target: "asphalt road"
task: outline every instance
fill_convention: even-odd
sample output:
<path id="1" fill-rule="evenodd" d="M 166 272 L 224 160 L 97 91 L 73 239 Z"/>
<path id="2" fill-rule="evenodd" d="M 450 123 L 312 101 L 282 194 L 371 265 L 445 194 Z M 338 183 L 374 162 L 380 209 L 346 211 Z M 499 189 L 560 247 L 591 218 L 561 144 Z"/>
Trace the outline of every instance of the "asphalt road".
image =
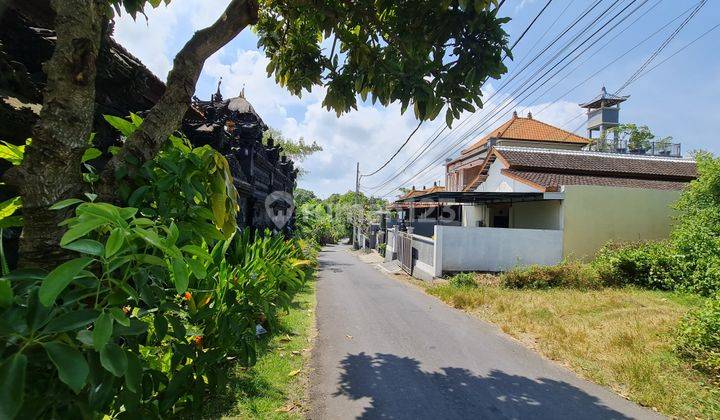
<path id="1" fill-rule="evenodd" d="M 381 418 L 386 419 L 476 419 L 481 418 L 592 419 L 657 418 L 657 414 L 624 399 L 605 388 L 581 379 L 571 372 L 543 358 L 502 333 L 494 326 L 452 308 L 412 286 L 388 277 L 348 252 L 344 245 L 324 248 L 320 256 L 320 269 L 317 286 L 317 318 L 318 336 L 313 355 L 311 379 L 311 419 Z"/>

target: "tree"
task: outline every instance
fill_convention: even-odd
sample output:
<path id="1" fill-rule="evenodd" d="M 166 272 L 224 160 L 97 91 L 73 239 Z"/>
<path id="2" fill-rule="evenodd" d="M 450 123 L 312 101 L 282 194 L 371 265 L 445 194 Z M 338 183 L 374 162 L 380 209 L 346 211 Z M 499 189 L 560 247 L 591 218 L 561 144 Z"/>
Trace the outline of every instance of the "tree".
<path id="1" fill-rule="evenodd" d="M 510 54 L 502 24 L 510 20 L 496 16 L 497 0 L 428 0 L 424 2 L 360 0 L 351 2 L 335 0 L 232 0 L 217 21 L 210 26 L 196 32 L 175 57 L 163 96 L 149 112 L 143 123 L 126 141 L 120 152 L 107 165 L 98 186 L 102 200 L 115 200 L 115 177 L 122 172 L 132 171 L 155 156 L 165 141 L 179 126 L 188 107 L 205 60 L 249 26 L 254 24 L 261 46 L 269 58 L 268 73 L 296 96 L 318 84 L 327 88 L 323 105 L 340 113 L 356 107 L 357 95 L 385 105 L 400 101 L 403 113 L 411 104 L 417 119 L 433 119 L 446 107 L 445 119 L 448 125 L 464 111 L 473 111 L 482 105 L 481 88 L 488 77 L 498 78 L 507 70 L 502 61 L 502 53 Z M 20 248 L 22 266 L 53 267 L 64 258 L 58 245 L 64 228 L 57 225 L 69 215 L 47 209 L 56 201 L 81 195 L 80 159 L 91 135 L 97 54 L 114 11 L 119 14 L 122 8 L 134 16 L 148 4 L 157 8 L 164 0 L 53 0 L 56 17 L 56 48 L 45 68 L 48 80 L 41 114 L 23 165 L 8 172 L 7 180 L 18 188 L 22 196 L 26 223 Z"/>
<path id="2" fill-rule="evenodd" d="M 271 128 L 263 132 L 263 143 L 268 144 L 269 139 L 273 138 L 274 145 L 282 147 L 282 155 L 284 155 L 296 162 L 301 162 L 310 155 L 323 150 L 323 148 L 314 141 L 311 143 L 306 143 L 302 137 L 296 141 L 286 137 L 278 130 Z M 299 177 L 307 174 L 308 172 L 300 167 L 298 175 Z"/>
<path id="3" fill-rule="evenodd" d="M 294 203 L 295 207 L 298 208 L 304 204 L 308 202 L 317 200 L 316 195 L 312 191 L 300 188 L 296 188 L 293 193 Z"/>
<path id="4" fill-rule="evenodd" d="M 651 141 L 655 140 L 656 136 L 652 132 L 647 125 L 639 126 L 635 124 L 621 124 L 609 130 L 612 133 L 616 134 L 620 140 L 628 143 L 628 148 L 632 151 L 640 151 L 644 152 L 652 147 Z M 661 144 L 660 148 L 666 148 L 670 143 L 673 137 L 665 137 L 655 142 Z"/>

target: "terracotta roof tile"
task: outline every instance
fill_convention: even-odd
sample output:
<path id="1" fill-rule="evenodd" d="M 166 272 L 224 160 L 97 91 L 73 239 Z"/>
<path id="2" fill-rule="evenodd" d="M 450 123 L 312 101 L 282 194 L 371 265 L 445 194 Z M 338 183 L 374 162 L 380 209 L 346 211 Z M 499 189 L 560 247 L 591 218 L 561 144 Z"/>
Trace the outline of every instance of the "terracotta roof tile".
<path id="1" fill-rule="evenodd" d="M 522 171 L 510 169 L 505 169 L 501 172 L 510 177 L 536 185 L 547 191 L 557 191 L 561 186 L 568 185 L 590 185 L 620 187 L 653 189 L 666 190 L 680 190 L 687 186 L 687 182 L 650 179 L 626 178 L 607 176 L 579 175 L 558 173 L 540 172 Z"/>
<path id="2" fill-rule="evenodd" d="M 694 160 L 619 154 L 530 148 L 522 147 L 497 147 L 493 150 L 501 156 L 508 165 L 509 169 L 538 172 L 584 174 L 598 176 L 606 176 L 684 181 L 689 181 L 697 177 L 696 166 Z"/>
<path id="3" fill-rule="evenodd" d="M 510 120 L 506 122 L 499 127 L 491 131 L 481 139 L 466 149 L 461 152 L 465 154 L 483 146 L 492 138 L 497 138 L 528 141 L 549 142 L 556 142 L 582 144 L 588 144 L 589 140 L 570 132 L 532 118 L 526 118 L 514 116 Z"/>

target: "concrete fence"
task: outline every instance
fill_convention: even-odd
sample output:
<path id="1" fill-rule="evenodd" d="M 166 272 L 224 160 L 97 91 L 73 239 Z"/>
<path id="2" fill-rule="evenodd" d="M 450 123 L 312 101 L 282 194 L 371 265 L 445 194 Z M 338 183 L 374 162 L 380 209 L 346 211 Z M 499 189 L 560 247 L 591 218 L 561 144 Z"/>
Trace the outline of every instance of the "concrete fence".
<path id="1" fill-rule="evenodd" d="M 494 272 L 505 271 L 518 266 L 537 265 L 553 265 L 562 261 L 563 239 L 563 230 L 519 229 L 476 227 L 443 226 L 438 225 L 434 226 L 434 237 L 412 234 L 413 275 L 425 281 L 448 273 L 464 271 L 481 271 Z M 387 244 L 385 260 L 390 261 L 398 258 L 397 228 L 387 229 Z"/>
<path id="2" fill-rule="evenodd" d="M 492 272 L 505 271 L 517 266 L 525 266 L 534 264 L 545 265 L 553 265 L 558 263 L 562 260 L 563 240 L 563 230 L 519 229 L 476 227 L 435 226 L 434 271 L 435 276 L 439 276 L 446 272 L 471 271 L 488 271 Z"/>

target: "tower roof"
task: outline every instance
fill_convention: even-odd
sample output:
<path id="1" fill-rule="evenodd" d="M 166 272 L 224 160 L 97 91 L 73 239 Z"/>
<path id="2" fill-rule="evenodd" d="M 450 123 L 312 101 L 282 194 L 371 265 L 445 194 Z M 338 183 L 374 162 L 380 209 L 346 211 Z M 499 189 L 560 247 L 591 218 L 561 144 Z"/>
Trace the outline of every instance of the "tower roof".
<path id="1" fill-rule="evenodd" d="M 587 103 L 580 104 L 579 106 L 583 108 L 593 109 L 600 108 L 604 106 L 613 106 L 625 101 L 630 97 L 628 96 L 621 96 L 613 94 L 607 92 L 606 88 L 603 86 L 600 94 Z"/>

